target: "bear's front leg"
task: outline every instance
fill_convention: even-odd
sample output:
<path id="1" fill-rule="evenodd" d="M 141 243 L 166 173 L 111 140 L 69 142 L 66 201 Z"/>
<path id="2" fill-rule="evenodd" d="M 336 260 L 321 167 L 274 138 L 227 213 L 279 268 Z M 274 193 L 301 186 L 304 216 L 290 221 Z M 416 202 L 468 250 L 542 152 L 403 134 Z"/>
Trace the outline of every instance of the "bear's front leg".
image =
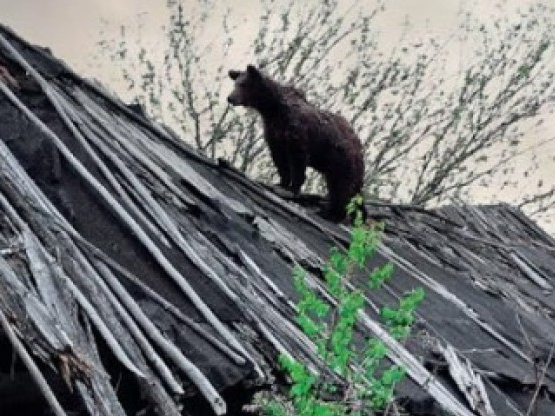
<path id="1" fill-rule="evenodd" d="M 282 148 L 280 148 L 279 144 L 272 140 L 268 142 L 271 157 L 273 162 L 276 167 L 278 174 L 280 178 L 279 186 L 285 189 L 289 190 L 291 186 L 291 179 L 289 163 L 286 150 Z"/>
<path id="2" fill-rule="evenodd" d="M 298 152 L 290 155 L 290 163 L 291 185 L 291 191 L 297 196 L 300 192 L 301 188 L 304 183 L 306 179 L 306 170 L 308 162 L 307 158 L 307 154 L 304 152 Z"/>

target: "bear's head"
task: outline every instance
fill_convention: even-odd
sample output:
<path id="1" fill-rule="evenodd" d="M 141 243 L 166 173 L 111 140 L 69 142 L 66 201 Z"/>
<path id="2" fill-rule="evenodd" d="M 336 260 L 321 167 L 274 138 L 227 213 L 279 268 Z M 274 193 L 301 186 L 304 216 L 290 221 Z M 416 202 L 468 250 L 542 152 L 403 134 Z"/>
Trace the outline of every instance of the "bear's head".
<path id="1" fill-rule="evenodd" d="M 248 65 L 246 71 L 231 70 L 228 72 L 229 76 L 234 82 L 234 89 L 227 99 L 228 103 L 234 106 L 244 106 L 259 109 L 268 98 L 265 76 L 253 65 Z"/>

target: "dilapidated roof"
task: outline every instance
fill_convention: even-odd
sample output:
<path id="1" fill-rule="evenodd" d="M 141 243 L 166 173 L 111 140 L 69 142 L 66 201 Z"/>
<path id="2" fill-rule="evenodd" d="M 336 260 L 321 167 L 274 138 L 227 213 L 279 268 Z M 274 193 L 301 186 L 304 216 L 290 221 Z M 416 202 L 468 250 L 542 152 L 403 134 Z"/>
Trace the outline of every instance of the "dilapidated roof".
<path id="1" fill-rule="evenodd" d="M 237 414 L 249 391 L 273 382 L 277 353 L 288 353 L 322 370 L 311 343 L 294 323 L 296 297 L 291 278 L 294 263 L 309 269 L 308 282 L 324 291 L 319 272 L 332 246 L 346 246 L 350 229 L 321 220 L 310 206 L 284 200 L 225 164 L 205 159 L 167 129 L 152 123 L 97 86 L 79 77 L 47 51 L 28 44 L 0 25 L 0 337 L 0 415 L 43 414 L 164 415 Z M 390 260 L 397 268 L 394 277 L 381 292 L 365 291 L 367 303 L 358 328 L 362 335 L 377 334 L 390 348 L 389 359 L 406 367 L 409 378 L 399 386 L 397 397 L 404 411 L 412 415 L 554 415 L 555 369 L 552 358 L 555 341 L 555 241 L 517 209 L 506 205 L 482 207 L 446 207 L 431 212 L 415 207 L 368 202 L 369 218 L 386 221 L 384 241 L 367 269 Z M 395 341 L 380 327 L 377 309 L 396 302 L 402 294 L 418 286 L 425 288 L 427 298 L 417 311 L 418 321 L 406 346 Z M 532 402 L 536 413 L 527 413 Z M 363 279 L 353 283 L 364 288 Z"/>

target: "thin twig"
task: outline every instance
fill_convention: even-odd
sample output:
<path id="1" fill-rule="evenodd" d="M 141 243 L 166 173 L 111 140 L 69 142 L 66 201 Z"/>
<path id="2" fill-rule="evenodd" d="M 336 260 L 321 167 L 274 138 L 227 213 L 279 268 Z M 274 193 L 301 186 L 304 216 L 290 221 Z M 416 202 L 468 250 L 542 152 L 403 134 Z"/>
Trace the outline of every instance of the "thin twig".
<path id="1" fill-rule="evenodd" d="M 532 412 L 536 405 L 537 400 L 548 369 L 553 358 L 555 350 L 555 342 L 552 344 L 550 352 L 547 360 L 542 370 L 541 376 L 539 377 L 535 391 L 530 404 L 527 411 L 526 416 L 530 416 Z"/>

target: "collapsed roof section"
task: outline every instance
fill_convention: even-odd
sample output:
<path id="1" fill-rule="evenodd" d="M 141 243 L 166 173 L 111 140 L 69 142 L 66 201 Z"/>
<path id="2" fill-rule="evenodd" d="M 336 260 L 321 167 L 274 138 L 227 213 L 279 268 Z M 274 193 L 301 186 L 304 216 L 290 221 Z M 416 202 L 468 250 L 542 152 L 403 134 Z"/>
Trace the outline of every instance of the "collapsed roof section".
<path id="1" fill-rule="evenodd" d="M 271 382 L 277 353 L 290 354 L 325 372 L 310 342 L 294 324 L 296 294 L 290 276 L 294 263 L 309 269 L 309 283 L 325 293 L 319 274 L 331 246 L 347 244 L 349 230 L 325 222 L 294 203 L 289 203 L 230 168 L 202 157 L 170 132 L 150 122 L 96 86 L 85 81 L 41 49 L 30 46 L 4 27 L 0 27 L 0 328 L 0 350 L 15 349 L 22 362 L 15 381 L 31 379 L 53 413 L 60 415 L 70 413 L 124 415 L 146 409 L 159 415 L 199 414 L 199 403 L 185 399 L 199 395 L 213 414 L 232 413 L 229 390 Z M 507 206 L 446 208 L 435 211 L 375 203 L 368 205 L 370 218 L 386 220 L 384 243 L 367 268 L 391 260 L 397 271 L 383 292 L 365 290 L 367 305 L 358 329 L 363 336 L 377 334 L 390 348 L 389 359 L 406 367 L 409 377 L 399 388 L 399 403 L 412 415 L 525 415 L 532 403 L 539 415 L 552 415 L 555 386 L 555 367 L 552 359 L 555 336 L 554 306 L 555 242 L 517 210 Z M 403 293 L 420 285 L 426 290 L 426 299 L 419 310 L 415 334 L 406 346 L 397 343 L 378 325 L 377 308 L 396 302 Z M 12 362 L 0 359 L 0 396 L 11 398 L 0 402 L 1 414 L 30 403 L 5 393 L 13 390 Z M 353 283 L 365 288 L 363 277 Z"/>

